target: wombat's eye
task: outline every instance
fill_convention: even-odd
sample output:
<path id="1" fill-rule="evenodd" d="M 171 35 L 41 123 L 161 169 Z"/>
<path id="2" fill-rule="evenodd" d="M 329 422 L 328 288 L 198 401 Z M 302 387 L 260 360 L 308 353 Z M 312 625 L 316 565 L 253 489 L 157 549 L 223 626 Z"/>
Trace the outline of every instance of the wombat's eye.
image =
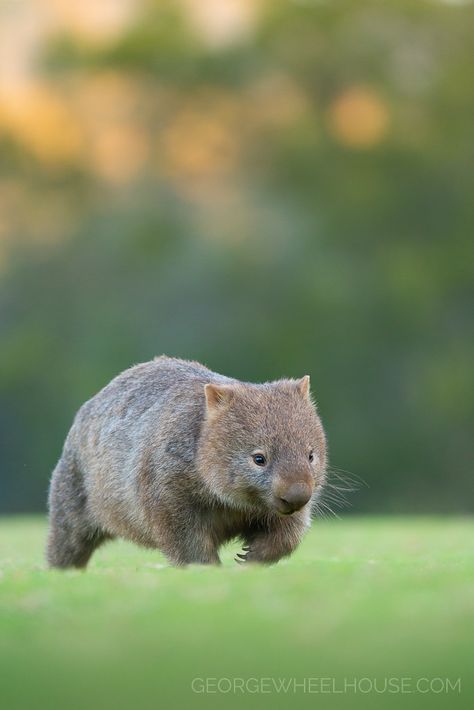
<path id="1" fill-rule="evenodd" d="M 312 463 L 314 460 L 314 453 L 312 450 L 309 454 L 309 461 Z"/>
<path id="2" fill-rule="evenodd" d="M 266 465 L 266 459 L 264 455 L 262 454 L 253 454 L 252 458 L 255 464 L 262 467 Z"/>

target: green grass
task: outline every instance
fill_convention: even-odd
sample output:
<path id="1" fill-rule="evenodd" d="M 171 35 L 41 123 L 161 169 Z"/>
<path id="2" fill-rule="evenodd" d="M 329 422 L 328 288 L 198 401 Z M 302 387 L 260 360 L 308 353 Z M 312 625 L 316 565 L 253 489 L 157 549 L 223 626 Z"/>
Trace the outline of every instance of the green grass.
<path id="1" fill-rule="evenodd" d="M 294 557 L 270 568 L 234 564 L 235 545 L 225 550 L 223 568 L 171 569 L 158 552 L 144 551 L 123 542 L 112 543 L 97 552 L 87 572 L 54 572 L 45 570 L 42 556 L 46 526 L 43 518 L 0 518 L 0 706 L 3 710 L 110 709 L 229 708 L 474 708 L 473 653 L 474 631 L 474 521 L 466 518 L 348 518 L 341 521 L 317 522 Z M 290 692 L 275 692 L 265 679 L 256 693 L 256 681 L 248 681 L 249 692 L 193 693 L 190 682 L 195 678 L 287 679 Z M 403 679 L 411 690 L 419 677 L 461 680 L 461 686 L 450 692 L 362 693 L 371 678 L 383 689 L 386 678 Z M 322 681 L 322 690 L 342 690 L 345 680 L 360 682 L 357 691 L 315 693 Z M 307 685 L 294 687 L 292 679 Z"/>

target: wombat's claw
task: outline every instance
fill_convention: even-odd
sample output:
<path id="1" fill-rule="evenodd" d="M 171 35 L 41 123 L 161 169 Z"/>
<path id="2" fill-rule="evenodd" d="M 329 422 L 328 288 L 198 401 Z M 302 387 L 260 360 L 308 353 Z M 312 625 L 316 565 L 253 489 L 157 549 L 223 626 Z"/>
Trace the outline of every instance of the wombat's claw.
<path id="1" fill-rule="evenodd" d="M 248 552 L 250 550 L 250 546 L 243 546 L 242 549 L 244 552 Z"/>
<path id="2" fill-rule="evenodd" d="M 235 558 L 234 558 L 237 563 L 241 564 L 245 563 L 247 559 L 247 554 L 243 555 L 239 553 L 238 552 Z"/>

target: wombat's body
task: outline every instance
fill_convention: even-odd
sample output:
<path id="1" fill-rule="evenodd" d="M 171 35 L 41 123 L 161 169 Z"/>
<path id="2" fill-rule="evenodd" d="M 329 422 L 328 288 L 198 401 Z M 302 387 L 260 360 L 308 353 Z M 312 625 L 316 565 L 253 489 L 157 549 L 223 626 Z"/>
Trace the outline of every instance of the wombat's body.
<path id="1" fill-rule="evenodd" d="M 162 551 L 173 564 L 219 563 L 218 547 L 232 538 L 240 537 L 249 549 L 244 559 L 271 563 L 294 551 L 309 523 L 311 503 L 324 480 L 325 464 L 324 432 L 308 393 L 309 378 L 257 385 L 247 384 L 214 373 L 198 363 L 162 357 L 123 372 L 79 410 L 52 478 L 49 497 L 50 521 L 47 555 L 51 567 L 85 567 L 94 549 L 108 538 L 121 537 Z"/>

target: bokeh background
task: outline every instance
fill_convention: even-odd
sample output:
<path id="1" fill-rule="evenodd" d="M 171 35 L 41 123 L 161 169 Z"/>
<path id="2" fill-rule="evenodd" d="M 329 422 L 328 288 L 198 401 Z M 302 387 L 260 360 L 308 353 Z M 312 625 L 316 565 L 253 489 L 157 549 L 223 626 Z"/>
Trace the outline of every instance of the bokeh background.
<path id="1" fill-rule="evenodd" d="M 473 508 L 470 423 L 473 413 L 473 338 L 469 320 L 472 313 L 474 105 L 472 61 L 473 5 L 465 0 L 409 0 L 169 0 L 5 0 L 0 6 L 0 506 L 2 512 L 44 511 L 49 477 L 76 409 L 120 370 L 161 353 L 199 359 L 212 368 L 243 379 L 258 380 L 309 373 L 328 433 L 332 465 L 355 473 L 368 483 L 352 498 L 353 510 L 385 512 L 465 512 Z"/>

